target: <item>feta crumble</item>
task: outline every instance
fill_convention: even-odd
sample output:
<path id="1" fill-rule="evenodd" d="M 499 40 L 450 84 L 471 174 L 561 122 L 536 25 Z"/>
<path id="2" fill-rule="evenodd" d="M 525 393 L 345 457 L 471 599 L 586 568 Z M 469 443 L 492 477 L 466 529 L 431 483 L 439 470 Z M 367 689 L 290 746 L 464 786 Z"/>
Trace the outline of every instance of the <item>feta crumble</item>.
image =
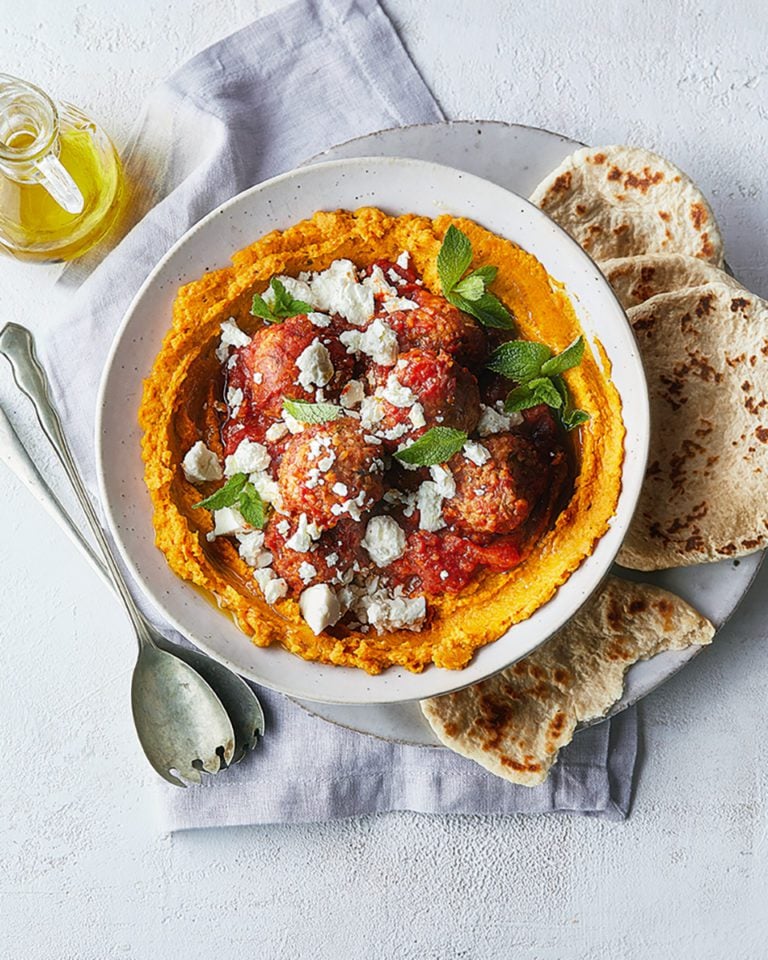
<path id="1" fill-rule="evenodd" d="M 273 561 L 273 557 L 272 553 L 264 548 L 264 534 L 261 530 L 256 530 L 251 532 L 237 535 L 239 543 L 238 551 L 240 555 L 251 567 L 258 568 L 265 568 L 270 566 Z"/>
<path id="2" fill-rule="evenodd" d="M 232 507 L 224 507 L 213 511 L 214 525 L 214 530 L 207 535 L 207 540 L 212 541 L 221 536 L 230 536 L 247 532 L 250 528 L 241 513 L 236 509 Z"/>
<path id="3" fill-rule="evenodd" d="M 304 560 L 299 567 L 298 572 L 299 577 L 304 584 L 308 584 L 313 579 L 317 576 L 317 570 L 314 565 Z"/>
<path id="4" fill-rule="evenodd" d="M 267 469 L 271 461 L 271 457 L 267 449 L 260 443 L 244 438 L 233 453 L 225 458 L 224 475 L 228 477 L 241 473 L 249 473 L 262 471 Z"/>
<path id="5" fill-rule="evenodd" d="M 319 338 L 315 338 L 296 359 L 296 365 L 299 370 L 298 381 L 305 390 L 310 391 L 313 386 L 322 387 L 329 383 L 335 373 L 327 347 L 320 342 Z"/>
<path id="6" fill-rule="evenodd" d="M 338 314 L 354 325 L 364 325 L 374 312 L 374 291 L 370 285 L 364 285 L 359 282 L 356 268 L 352 262 L 345 259 L 335 261 L 325 270 L 314 275 L 311 284 L 311 302 L 320 310 L 329 314 Z"/>
<path id="7" fill-rule="evenodd" d="M 237 348 L 249 345 L 252 339 L 239 328 L 234 318 L 229 318 L 220 324 L 221 338 L 220 344 L 216 351 L 216 356 L 220 363 L 224 363 L 228 358 L 230 346 Z"/>
<path id="8" fill-rule="evenodd" d="M 361 543 L 377 567 L 385 567 L 402 556 L 405 550 L 406 538 L 405 533 L 394 518 L 387 516 L 378 516 L 370 519 L 367 524 L 366 531 Z"/>
<path id="9" fill-rule="evenodd" d="M 362 353 L 370 357 L 374 362 L 383 366 L 393 366 L 398 356 L 398 348 L 397 337 L 394 331 L 383 319 L 377 317 L 364 331 L 353 330 L 342 332 L 339 337 L 340 341 L 347 347 L 347 354 L 358 354 Z"/>
<path id="10" fill-rule="evenodd" d="M 413 407 L 418 401 L 417 397 L 410 388 L 401 384 L 397 379 L 394 373 L 390 373 L 387 379 L 386 386 L 377 393 L 384 399 L 397 408 Z"/>
<path id="11" fill-rule="evenodd" d="M 303 590 L 299 598 L 299 608 L 303 618 L 315 635 L 318 635 L 329 626 L 334 625 L 339 619 L 341 615 L 341 606 L 338 598 L 332 589 L 326 584 L 318 584 Z"/>
<path id="12" fill-rule="evenodd" d="M 182 467 L 186 478 L 190 483 L 198 484 L 222 479 L 223 475 L 220 463 L 215 453 L 209 449 L 203 441 L 199 440 L 188 450 L 182 462 Z"/>
<path id="13" fill-rule="evenodd" d="M 478 442 L 469 440 L 465 443 L 463 449 L 463 457 L 478 466 L 481 466 L 491 459 L 491 454 L 487 447 Z"/>
<path id="14" fill-rule="evenodd" d="M 289 549 L 299 552 L 306 552 L 310 550 L 313 542 L 319 539 L 321 532 L 315 523 L 308 522 L 306 514 L 302 513 L 299 518 L 297 529 L 291 537 L 285 541 L 285 546 Z"/>
<path id="15" fill-rule="evenodd" d="M 286 596 L 288 592 L 288 586 L 286 581 L 282 578 L 278 578 L 271 568 L 268 567 L 254 570 L 253 576 L 262 591 L 265 599 L 268 604 L 273 605 L 277 600 Z"/>
<path id="16" fill-rule="evenodd" d="M 365 395 L 364 386 L 362 382 L 358 380 L 350 380 L 343 389 L 341 393 L 340 400 L 341 406 L 346 409 L 352 409 L 360 405 L 363 400 Z"/>
<path id="17" fill-rule="evenodd" d="M 275 442 L 280 440 L 290 432 L 287 423 L 283 420 L 279 420 L 272 424 L 266 431 L 265 437 L 268 442 Z"/>
<path id="18" fill-rule="evenodd" d="M 227 395 L 226 400 L 232 417 L 237 417 L 241 405 L 244 399 L 244 395 L 242 389 L 229 387 L 227 391 Z"/>
<path id="19" fill-rule="evenodd" d="M 509 414 L 505 414 L 487 405 L 481 404 L 481 415 L 478 424 L 477 431 L 480 436 L 485 437 L 508 430 L 513 426 L 519 425 L 523 420 L 522 414 L 518 412 L 514 412 Z"/>

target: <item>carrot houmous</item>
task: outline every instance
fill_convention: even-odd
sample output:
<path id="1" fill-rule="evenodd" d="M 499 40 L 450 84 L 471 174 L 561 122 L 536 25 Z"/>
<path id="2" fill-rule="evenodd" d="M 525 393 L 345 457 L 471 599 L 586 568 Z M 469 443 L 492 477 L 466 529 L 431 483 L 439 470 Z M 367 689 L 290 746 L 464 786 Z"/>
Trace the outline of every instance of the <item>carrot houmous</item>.
<path id="1" fill-rule="evenodd" d="M 606 530 L 619 496 L 624 432 L 619 401 L 606 358 L 586 351 L 558 377 L 533 379 L 535 397 L 510 406 L 510 398 L 532 389 L 500 375 L 492 360 L 510 338 L 544 344 L 557 356 L 580 337 L 579 323 L 563 289 L 531 254 L 471 222 L 448 217 L 389 216 L 376 208 L 321 213 L 282 232 L 274 232 L 233 256 L 233 265 L 181 287 L 174 306 L 173 323 L 147 380 L 140 412 L 147 485 L 153 501 L 156 541 L 176 573 L 210 592 L 258 646 L 276 643 L 307 659 L 360 667 L 373 674 L 395 663 L 418 672 L 429 664 L 460 670 L 477 650 L 540 607 L 582 562 Z M 448 299 L 437 256 L 452 223 L 471 242 L 472 266 L 484 268 Z M 515 327 L 484 326 L 468 314 L 486 284 L 509 312 Z M 567 435 L 551 389 L 556 379 L 586 421 Z"/>

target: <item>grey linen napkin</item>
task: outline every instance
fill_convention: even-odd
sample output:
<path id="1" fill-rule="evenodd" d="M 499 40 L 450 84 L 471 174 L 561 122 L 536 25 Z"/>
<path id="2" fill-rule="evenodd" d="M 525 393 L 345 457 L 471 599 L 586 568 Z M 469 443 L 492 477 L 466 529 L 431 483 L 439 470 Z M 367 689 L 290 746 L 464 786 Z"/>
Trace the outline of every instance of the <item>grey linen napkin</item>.
<path id="1" fill-rule="evenodd" d="M 197 55 L 152 94 L 127 157 L 128 180 L 139 187 L 134 209 L 150 211 L 81 286 L 69 316 L 39 332 L 40 351 L 51 373 L 69 437 L 91 488 L 95 488 L 93 432 L 96 390 L 110 343 L 124 312 L 146 275 L 175 240 L 211 209 L 248 186 L 290 169 L 330 145 L 383 128 L 444 119 L 376 0 L 300 0 L 260 20 Z M 401 809 L 438 813 L 530 813 L 570 811 L 620 818 L 628 813 L 637 746 L 636 718 L 632 712 L 579 734 L 562 755 L 547 783 L 535 790 L 510 785 L 446 750 L 403 746 L 360 735 L 319 720 L 279 694 L 261 689 L 269 733 L 254 755 L 222 776 L 207 779 L 203 786 L 183 791 L 158 781 L 159 814 L 164 830 L 255 823 L 313 821 Z M 82 266 L 64 275 L 71 282 L 82 279 Z"/>

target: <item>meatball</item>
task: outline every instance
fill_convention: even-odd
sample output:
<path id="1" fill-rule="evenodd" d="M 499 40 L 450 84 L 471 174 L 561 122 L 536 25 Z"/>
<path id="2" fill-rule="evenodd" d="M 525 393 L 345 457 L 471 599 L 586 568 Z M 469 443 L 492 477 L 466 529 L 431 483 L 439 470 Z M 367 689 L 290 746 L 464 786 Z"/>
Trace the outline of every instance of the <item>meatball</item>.
<path id="1" fill-rule="evenodd" d="M 470 433 L 476 427 L 480 414 L 479 388 L 475 377 L 444 352 L 434 353 L 426 350 L 414 349 L 400 355 L 395 368 L 375 367 L 370 371 L 369 378 L 381 403 L 378 412 L 384 414 L 374 426 L 375 433 L 383 439 L 386 450 L 394 450 L 405 440 L 412 440 L 437 424 Z"/>
<path id="2" fill-rule="evenodd" d="M 408 289 L 407 297 L 419 305 L 416 309 L 397 311 L 387 317 L 387 322 L 396 332 L 400 349 L 405 351 L 417 348 L 435 351 L 442 350 L 464 365 L 478 367 L 484 363 L 488 354 L 487 340 L 485 332 L 474 319 L 451 304 L 441 296 L 432 293 L 422 287 L 413 287 Z"/>
<path id="3" fill-rule="evenodd" d="M 457 529 L 470 534 L 510 534 L 529 517 L 550 482 L 550 470 L 546 458 L 531 441 L 519 435 L 506 433 L 483 440 L 482 444 L 491 455 L 481 466 L 470 460 L 461 452 L 448 461 L 456 486 L 455 496 L 443 502 L 443 514 L 447 522 Z"/>
<path id="4" fill-rule="evenodd" d="M 381 446 L 366 442 L 356 420 L 345 418 L 310 427 L 293 437 L 287 445 L 278 472 L 278 484 L 285 509 L 294 514 L 306 514 L 307 520 L 322 530 L 334 527 L 343 516 L 357 519 L 383 496 L 384 463 L 380 457 Z"/>
<path id="5" fill-rule="evenodd" d="M 354 361 L 340 341 L 334 327 L 317 327 L 303 314 L 258 330 L 250 344 L 240 350 L 237 361 L 245 371 L 247 410 L 256 411 L 276 419 L 281 416 L 284 397 L 305 400 L 314 400 L 316 390 L 321 386 L 327 398 L 336 398 L 353 373 Z M 314 375 L 309 367 L 313 364 L 323 375 Z M 305 362 L 299 359 L 305 354 Z"/>
<path id="6" fill-rule="evenodd" d="M 350 519 L 340 520 L 332 530 L 324 532 L 317 541 L 312 541 L 307 550 L 297 550 L 285 545 L 295 535 L 298 525 L 295 520 L 290 521 L 278 514 L 272 516 L 265 530 L 265 546 L 273 555 L 272 567 L 276 574 L 286 580 L 293 592 L 297 594 L 307 587 L 319 583 L 341 584 L 349 581 L 353 575 L 353 565 L 357 563 L 360 569 L 366 568 L 369 561 L 361 545 L 364 526 Z"/>

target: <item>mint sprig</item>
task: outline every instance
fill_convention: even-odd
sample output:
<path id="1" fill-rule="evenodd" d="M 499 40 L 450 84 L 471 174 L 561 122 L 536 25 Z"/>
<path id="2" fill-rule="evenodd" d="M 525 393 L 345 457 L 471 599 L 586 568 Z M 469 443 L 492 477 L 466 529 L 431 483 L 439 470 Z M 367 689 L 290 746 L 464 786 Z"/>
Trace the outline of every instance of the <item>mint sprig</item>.
<path id="1" fill-rule="evenodd" d="M 423 466 L 437 465 L 445 462 L 462 449 L 468 438 L 465 432 L 451 428 L 439 426 L 428 430 L 419 438 L 407 447 L 395 452 L 394 456 L 401 461 L 410 465 Z"/>
<path id="2" fill-rule="evenodd" d="M 255 487 L 249 482 L 247 474 L 243 473 L 234 474 L 219 490 L 193 506 L 197 508 L 205 508 L 212 511 L 228 507 L 237 507 L 247 523 L 258 529 L 262 529 L 266 520 L 266 506 Z"/>
<path id="3" fill-rule="evenodd" d="M 460 230 L 452 224 L 446 232 L 437 259 L 437 269 L 443 294 L 447 300 L 459 309 L 473 316 L 485 326 L 508 330 L 513 327 L 512 317 L 500 300 L 486 289 L 494 281 L 499 269 L 490 265 L 483 266 L 464 276 L 472 261 L 471 240 Z"/>
<path id="4" fill-rule="evenodd" d="M 314 403 L 306 401 L 284 398 L 283 407 L 294 419 L 303 424 L 319 424 L 337 419 L 344 413 L 340 407 L 330 403 Z"/>
<path id="5" fill-rule="evenodd" d="M 560 420 L 564 429 L 570 430 L 587 421 L 590 415 L 584 411 L 571 408 L 566 384 L 561 375 L 581 362 L 585 349 L 584 338 L 580 336 L 558 355 L 553 356 L 551 349 L 544 344 L 521 340 L 504 343 L 494 350 L 487 364 L 488 368 L 519 384 L 508 395 L 505 401 L 505 412 L 521 411 L 543 403 L 559 411 Z"/>
<path id="6" fill-rule="evenodd" d="M 273 305 L 268 304 L 266 300 L 259 294 L 254 294 L 250 313 L 270 323 L 276 323 L 293 316 L 312 312 L 312 306 L 304 301 L 293 298 L 279 279 L 273 277 L 270 281 L 270 288 L 274 295 Z"/>

